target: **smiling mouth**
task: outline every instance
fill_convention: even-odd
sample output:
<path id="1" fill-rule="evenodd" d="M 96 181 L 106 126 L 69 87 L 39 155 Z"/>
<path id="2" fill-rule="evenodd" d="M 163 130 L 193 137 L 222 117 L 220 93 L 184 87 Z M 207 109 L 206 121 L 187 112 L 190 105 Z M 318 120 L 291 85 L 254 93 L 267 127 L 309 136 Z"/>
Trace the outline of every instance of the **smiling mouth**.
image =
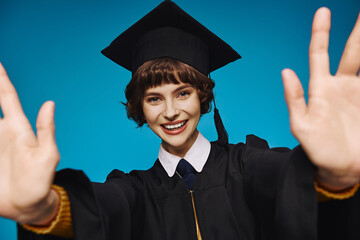
<path id="1" fill-rule="evenodd" d="M 186 124 L 187 120 L 184 121 L 179 123 L 173 124 L 163 124 L 162 127 L 163 127 L 167 130 L 174 130 L 178 129 L 182 127 Z"/>

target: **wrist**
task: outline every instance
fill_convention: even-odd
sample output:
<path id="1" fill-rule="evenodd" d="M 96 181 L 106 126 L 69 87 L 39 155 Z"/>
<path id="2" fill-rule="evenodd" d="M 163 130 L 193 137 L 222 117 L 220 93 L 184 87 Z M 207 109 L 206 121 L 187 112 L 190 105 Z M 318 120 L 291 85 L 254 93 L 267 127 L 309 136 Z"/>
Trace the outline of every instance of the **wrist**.
<path id="1" fill-rule="evenodd" d="M 57 192 L 57 191 L 52 188 L 44 206 L 44 212 L 40 215 L 36 221 L 34 221 L 33 225 L 45 226 L 50 224 L 53 219 L 55 218 L 59 208 L 59 196 Z"/>
<path id="2" fill-rule="evenodd" d="M 49 224 L 56 216 L 59 206 L 59 196 L 57 192 L 53 189 L 51 189 L 48 195 L 44 200 L 40 202 L 30 210 L 26 212 L 28 212 L 29 213 L 23 215 L 17 222 L 24 224 L 27 224 L 37 226 L 45 226 Z"/>
<path id="3" fill-rule="evenodd" d="M 59 206 L 55 218 L 45 225 L 40 226 L 32 225 L 22 224 L 22 227 L 37 234 L 49 234 L 61 237 L 67 238 L 71 238 L 74 236 L 73 231 L 70 202 L 69 198 L 64 188 L 60 186 L 56 185 L 52 185 L 52 189 L 55 189 L 59 197 Z"/>
<path id="4" fill-rule="evenodd" d="M 360 180 L 358 176 L 352 176 L 348 174 L 334 173 L 334 172 L 323 169 L 317 169 L 315 172 L 315 181 L 317 182 L 318 186 L 331 192 L 337 193 L 338 192 L 343 192 L 349 189 L 358 184 Z"/>

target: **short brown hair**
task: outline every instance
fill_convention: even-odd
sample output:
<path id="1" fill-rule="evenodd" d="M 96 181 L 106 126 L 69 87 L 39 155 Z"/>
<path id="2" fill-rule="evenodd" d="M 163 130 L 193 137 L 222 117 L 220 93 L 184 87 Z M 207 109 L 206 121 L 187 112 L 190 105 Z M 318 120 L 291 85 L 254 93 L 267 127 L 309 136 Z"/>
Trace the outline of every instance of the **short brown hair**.
<path id="1" fill-rule="evenodd" d="M 211 109 L 211 102 L 213 99 L 213 93 L 212 89 L 214 88 L 215 84 L 212 80 L 204 75 L 194 68 L 182 62 L 168 57 L 158 58 L 153 60 L 149 60 L 139 67 L 132 77 L 132 78 L 125 90 L 125 94 L 127 101 L 125 104 L 128 118 L 134 120 L 140 128 L 146 121 L 142 107 L 142 103 L 145 91 L 150 88 L 158 86 L 164 83 L 175 83 L 173 84 L 187 83 L 191 84 L 198 92 L 201 105 L 201 114 L 208 113 Z"/>

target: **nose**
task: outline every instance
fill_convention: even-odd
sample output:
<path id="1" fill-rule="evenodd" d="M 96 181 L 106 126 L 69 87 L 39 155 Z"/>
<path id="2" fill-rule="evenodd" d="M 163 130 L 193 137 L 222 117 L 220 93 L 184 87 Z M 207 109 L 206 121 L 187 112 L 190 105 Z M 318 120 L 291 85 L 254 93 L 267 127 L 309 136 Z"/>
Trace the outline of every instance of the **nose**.
<path id="1" fill-rule="evenodd" d="M 179 110 L 176 105 L 177 104 L 172 101 L 167 101 L 165 107 L 164 112 L 163 110 L 163 115 L 167 120 L 171 121 L 175 120 L 178 116 L 179 114 Z"/>

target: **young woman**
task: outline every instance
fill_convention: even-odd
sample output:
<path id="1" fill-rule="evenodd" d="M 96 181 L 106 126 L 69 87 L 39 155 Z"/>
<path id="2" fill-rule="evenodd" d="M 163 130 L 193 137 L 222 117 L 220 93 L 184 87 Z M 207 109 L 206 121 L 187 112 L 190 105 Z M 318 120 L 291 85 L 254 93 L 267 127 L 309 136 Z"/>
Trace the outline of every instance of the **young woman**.
<path id="1" fill-rule="evenodd" d="M 128 55 L 122 56 L 115 47 L 105 54 L 120 64 L 132 69 L 133 77 L 126 90 L 128 115 L 141 126 L 146 123 L 162 140 L 158 159 L 152 168 L 146 171 L 134 171 L 129 174 L 114 170 L 103 184 L 91 183 L 83 173 L 75 170 L 64 170 L 54 175 L 59 156 L 54 137 L 54 103 L 46 102 L 39 112 L 36 138 L 23 112 L 15 90 L 6 75 L 5 70 L 1 67 L 0 90 L 0 101 L 4 116 L 0 121 L 0 215 L 24 224 L 19 231 L 20 239 L 44 239 L 38 233 L 78 239 L 308 239 L 316 239 L 318 234 L 322 237 L 337 237 L 337 233 L 355 239 L 360 236 L 357 228 L 350 228 L 359 224 L 358 204 L 358 193 L 354 196 L 360 176 L 359 147 L 360 132 L 357 126 L 359 118 L 358 97 L 360 86 L 358 72 L 360 64 L 358 46 L 360 35 L 360 20 L 358 20 L 344 52 L 336 76 L 330 76 L 327 54 L 330 14 L 327 9 L 321 9 L 315 14 L 310 51 L 310 96 L 307 106 L 304 100 L 302 86 L 292 70 L 283 70 L 284 87 L 291 119 L 292 131 L 302 145 L 291 151 L 286 149 L 269 149 L 265 141 L 251 135 L 247 137 L 246 143 L 232 144 L 221 142 L 210 143 L 196 130 L 201 114 L 208 112 L 214 84 L 205 74 L 235 59 L 233 57 L 217 65 L 212 62 L 206 49 L 211 45 L 195 38 L 177 30 L 169 29 L 138 35 L 130 30 L 126 33 L 142 39 L 135 49 L 143 49 L 155 36 L 155 43 L 150 44 L 151 48 L 160 47 L 149 58 L 148 51 L 134 54 L 130 66 L 123 62 L 122 58 L 130 59 Z M 315 180 L 319 191 L 335 198 L 352 198 L 321 207 L 318 214 L 314 186 Z M 181 50 L 163 55 L 160 42 L 170 36 Z M 181 55 L 188 41 L 196 42 L 195 56 Z M 169 7 L 177 9 L 172 2 L 166 1 L 160 6 L 168 14 Z M 115 43 L 125 40 L 121 36 Z M 210 62 L 204 64 L 199 58 Z M 47 239 L 58 239 L 47 235 Z M 148 16 L 143 22 L 149 22 Z"/>

